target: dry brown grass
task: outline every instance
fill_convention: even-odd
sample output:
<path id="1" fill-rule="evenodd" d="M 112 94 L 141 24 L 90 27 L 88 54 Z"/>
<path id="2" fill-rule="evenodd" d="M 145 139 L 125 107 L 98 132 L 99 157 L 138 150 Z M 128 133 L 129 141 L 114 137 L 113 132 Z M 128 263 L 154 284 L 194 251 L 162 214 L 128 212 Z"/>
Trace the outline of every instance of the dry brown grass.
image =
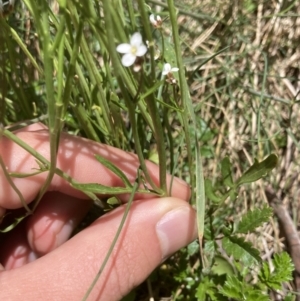
<path id="1" fill-rule="evenodd" d="M 227 203 L 227 207 L 235 207 L 232 218 L 236 218 L 251 208 L 276 201 L 284 206 L 279 208 L 287 211 L 299 231 L 300 205 L 300 73 L 300 2 L 293 1 L 183 1 L 180 7 L 192 14 L 181 11 L 179 18 L 182 34 L 183 46 L 189 78 L 191 94 L 198 111 L 198 115 L 217 133 L 213 140 L 208 142 L 213 150 L 213 157 L 205 159 L 205 170 L 207 178 L 218 178 L 218 164 L 223 157 L 229 156 L 233 162 L 235 175 L 239 176 L 252 163 L 254 158 L 261 160 L 271 152 L 278 155 L 279 161 L 277 168 L 265 179 L 243 188 L 235 205 Z M 287 249 L 287 239 L 280 229 L 276 217 L 259 230 L 259 236 L 252 235 L 249 239 L 259 248 L 264 259 L 269 260 L 275 252 Z M 198 69 L 205 59 L 229 45 L 224 52 L 206 63 Z M 269 188 L 273 193 L 273 199 L 267 193 Z"/>

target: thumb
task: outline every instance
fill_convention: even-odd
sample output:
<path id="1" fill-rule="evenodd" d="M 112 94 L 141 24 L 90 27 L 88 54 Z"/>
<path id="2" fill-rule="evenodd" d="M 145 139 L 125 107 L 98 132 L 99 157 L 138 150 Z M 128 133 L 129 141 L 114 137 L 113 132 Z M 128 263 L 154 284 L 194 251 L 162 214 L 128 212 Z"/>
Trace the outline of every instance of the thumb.
<path id="1" fill-rule="evenodd" d="M 195 212 L 189 204 L 182 200 L 170 197 L 166 198 L 137 201 L 133 203 L 117 243 L 101 276 L 88 300 L 119 300 L 136 286 L 146 279 L 149 274 L 167 257 L 196 238 Z M 123 215 L 125 207 L 123 206 L 103 216 L 86 229 L 82 231 L 60 247 L 33 262 L 16 269 L 0 272 L 0 282 L 2 289 L 0 293 L 0 300 L 20 300 L 20 295 L 27 300 L 81 300 L 91 284 L 101 265 L 113 240 Z"/>

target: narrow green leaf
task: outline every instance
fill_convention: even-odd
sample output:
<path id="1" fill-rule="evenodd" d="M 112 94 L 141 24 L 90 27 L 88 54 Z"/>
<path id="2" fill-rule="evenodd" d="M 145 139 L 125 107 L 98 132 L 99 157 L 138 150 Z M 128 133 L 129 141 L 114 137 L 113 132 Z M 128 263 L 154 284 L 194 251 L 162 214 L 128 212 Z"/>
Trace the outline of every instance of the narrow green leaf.
<path id="1" fill-rule="evenodd" d="M 258 250 L 254 248 L 253 247 L 251 243 L 245 241 L 244 238 L 231 235 L 232 236 L 224 237 L 222 240 L 222 246 L 229 256 L 231 255 L 237 260 L 241 261 L 247 266 L 251 266 L 251 265 L 261 261 L 260 254 Z"/>
<path id="2" fill-rule="evenodd" d="M 126 193 L 130 193 L 132 190 L 132 188 L 130 187 L 113 187 L 107 186 L 97 183 L 81 184 L 83 183 L 71 183 L 71 186 L 86 193 L 91 193 L 109 195 L 114 195 Z"/>
<path id="3" fill-rule="evenodd" d="M 139 96 L 139 100 L 143 100 L 150 95 L 156 91 L 164 82 L 163 81 L 160 81 L 156 82 L 153 86 L 148 88 L 148 89 L 144 94 L 140 94 Z"/>
<path id="4" fill-rule="evenodd" d="M 41 173 L 45 172 L 45 170 L 37 170 L 36 172 L 28 173 L 18 173 L 10 172 L 9 175 L 10 177 L 17 178 L 28 178 L 26 177 L 37 175 Z"/>
<path id="5" fill-rule="evenodd" d="M 231 163 L 228 157 L 225 157 L 221 162 L 221 172 L 224 184 L 229 187 L 231 188 L 235 186 L 234 185 L 232 177 L 232 168 Z"/>
<path id="6" fill-rule="evenodd" d="M 255 160 L 254 164 L 241 176 L 236 183 L 238 186 L 242 184 L 254 182 L 258 180 L 264 176 L 276 167 L 278 159 L 276 155 L 275 154 L 271 154 L 271 155 L 261 162 L 259 162 Z"/>
<path id="7" fill-rule="evenodd" d="M 205 195 L 205 190 L 204 179 L 202 161 L 200 151 L 200 149 L 196 135 L 195 134 L 196 150 L 196 180 L 197 178 L 196 185 L 196 199 L 197 219 L 198 235 L 199 241 L 201 260 L 202 258 L 202 264 L 204 264 L 203 256 L 202 243 L 203 236 L 204 232 L 204 228 L 205 206 L 205 202 L 206 204 Z"/>
<path id="8" fill-rule="evenodd" d="M 126 176 L 122 171 L 109 161 L 102 157 L 98 155 L 95 155 L 95 158 L 102 164 L 107 168 L 113 172 L 115 174 L 122 180 L 126 187 L 128 187 L 132 188 L 132 185 Z"/>
<path id="9" fill-rule="evenodd" d="M 28 214 L 25 214 L 25 215 L 19 218 L 15 218 L 15 221 L 11 224 L 2 230 L 0 230 L 1 233 L 5 233 L 10 231 L 14 229 L 20 222 L 28 216 Z"/>
<path id="10" fill-rule="evenodd" d="M 252 211 L 249 211 L 244 215 L 239 223 L 238 223 L 236 231 L 238 233 L 244 233 L 253 232 L 256 228 L 260 226 L 264 223 L 267 222 L 272 215 L 272 208 L 267 206 L 265 206 L 261 209 L 256 208 Z"/>

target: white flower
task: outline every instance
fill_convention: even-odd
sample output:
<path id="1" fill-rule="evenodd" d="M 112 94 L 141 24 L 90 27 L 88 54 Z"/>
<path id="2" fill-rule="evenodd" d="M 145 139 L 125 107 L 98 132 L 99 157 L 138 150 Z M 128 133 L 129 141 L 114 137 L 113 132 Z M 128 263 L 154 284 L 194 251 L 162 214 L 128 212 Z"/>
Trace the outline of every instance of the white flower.
<path id="1" fill-rule="evenodd" d="M 163 68 L 162 75 L 168 75 L 174 73 L 172 72 L 176 72 L 180 69 L 176 67 L 173 67 L 173 69 L 169 63 L 165 63 Z"/>
<path id="2" fill-rule="evenodd" d="M 157 14 L 156 18 L 154 14 L 151 14 L 149 18 L 150 22 L 155 28 L 159 28 L 161 26 L 162 22 L 162 20 L 160 16 L 158 15 Z"/>
<path id="3" fill-rule="evenodd" d="M 117 46 L 116 50 L 120 53 L 124 54 L 121 61 L 122 61 L 123 66 L 128 67 L 132 65 L 135 61 L 137 57 L 141 57 L 142 56 L 147 52 L 147 48 L 143 43 L 141 34 L 138 31 L 131 36 L 130 40 L 130 44 L 126 43 L 121 44 Z"/>

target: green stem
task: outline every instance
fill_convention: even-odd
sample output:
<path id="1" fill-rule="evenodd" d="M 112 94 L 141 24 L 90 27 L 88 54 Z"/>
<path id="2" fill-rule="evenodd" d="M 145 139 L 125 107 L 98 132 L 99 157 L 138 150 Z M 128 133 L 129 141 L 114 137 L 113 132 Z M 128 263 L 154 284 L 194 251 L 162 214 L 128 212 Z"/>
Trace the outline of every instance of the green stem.
<path id="1" fill-rule="evenodd" d="M 186 81 L 183 62 L 182 57 L 180 43 L 180 38 L 178 32 L 178 26 L 176 14 L 174 0 L 168 0 L 168 6 L 172 28 L 172 35 L 173 37 L 176 56 L 177 65 L 179 69 L 178 74 L 179 72 L 179 81 L 181 92 L 184 111 L 181 115 L 185 133 L 188 158 L 190 173 L 191 185 L 193 189 L 195 186 L 195 172 L 193 156 L 192 145 L 192 139 L 197 137 L 191 137 L 189 131 L 189 116 L 192 120 L 193 125 L 196 129 L 197 125 L 194 111 L 190 97 L 189 92 Z M 194 141 L 196 143 L 198 142 Z"/>
<path id="2" fill-rule="evenodd" d="M 138 189 L 139 185 L 139 181 L 135 181 L 130 197 L 130 198 L 127 204 L 119 226 L 113 240 L 107 253 L 102 263 L 98 272 L 89 288 L 83 298 L 82 301 L 86 301 L 96 284 L 100 277 L 114 249 L 122 231 L 130 209 L 135 195 Z"/>
<path id="3" fill-rule="evenodd" d="M 49 171 L 49 168 L 51 163 L 39 153 L 34 149 L 7 129 L 4 129 L 2 133 L 3 135 L 4 136 L 14 142 L 25 150 L 39 161 L 43 167 L 43 169 L 41 172 L 45 171 L 43 172 Z M 61 170 L 57 168 L 55 168 L 54 172 L 59 176 L 71 184 L 79 184 L 79 183 L 66 173 Z M 93 200 L 95 201 L 99 201 L 98 197 L 95 194 L 91 193 L 85 193 L 83 190 L 83 194 L 84 193 Z M 37 207 L 35 205 L 32 211 Z"/>
<path id="4" fill-rule="evenodd" d="M 51 182 L 55 172 L 56 164 L 59 135 L 59 130 L 56 123 L 56 115 L 57 111 L 56 104 L 55 93 L 53 81 L 53 58 L 54 54 L 52 51 L 52 42 L 50 36 L 50 29 L 48 11 L 49 7 L 46 1 L 41 1 L 38 6 L 38 15 L 35 15 L 35 19 L 40 19 L 40 31 L 39 33 L 42 43 L 43 58 L 46 90 L 46 94 L 48 109 L 48 117 L 50 141 L 50 165 L 49 172 L 45 181 L 39 192 L 34 205 L 34 209 L 36 208 L 45 192 L 46 192 Z"/>
<path id="5" fill-rule="evenodd" d="M 128 109 L 130 121 L 132 127 L 136 150 L 140 163 L 142 169 L 144 173 L 146 179 L 154 190 L 158 190 L 159 191 L 148 173 L 139 138 L 137 128 L 135 114 L 135 105 L 132 101 L 128 94 L 128 90 L 131 95 L 136 95 L 138 89 L 134 87 L 131 81 L 121 65 L 116 51 L 116 47 L 114 41 L 114 25 L 111 12 L 111 3 L 108 1 L 103 1 L 104 15 L 107 36 L 109 37 L 107 46 L 111 57 L 112 64 L 116 73 L 117 79 L 123 95 L 126 105 Z M 150 127 L 152 125 L 153 119 L 149 123 Z M 147 115 L 145 112 L 144 110 L 144 114 Z"/>
<path id="6" fill-rule="evenodd" d="M 4 175 L 6 179 L 9 184 L 13 189 L 18 196 L 21 202 L 22 206 L 26 209 L 27 213 L 27 214 L 31 214 L 32 212 L 26 203 L 24 198 L 22 194 L 15 184 L 12 180 L 10 176 L 8 170 L 7 172 L 6 166 L 2 158 L 2 156 L 0 156 L 0 165 L 4 174 Z"/>
<path id="7" fill-rule="evenodd" d="M 132 127 L 132 131 L 135 144 L 135 148 L 139 161 L 142 170 L 143 170 L 145 178 L 149 183 L 153 189 L 159 192 L 159 190 L 153 181 L 151 177 L 148 172 L 147 168 L 143 154 L 143 149 L 142 151 L 140 139 L 139 137 L 135 113 L 135 105 L 132 101 L 128 96 L 126 92 L 123 96 L 128 110 L 130 122 Z M 123 91 L 125 91 L 125 87 L 122 87 L 122 82 L 120 82 L 120 86 Z"/>

